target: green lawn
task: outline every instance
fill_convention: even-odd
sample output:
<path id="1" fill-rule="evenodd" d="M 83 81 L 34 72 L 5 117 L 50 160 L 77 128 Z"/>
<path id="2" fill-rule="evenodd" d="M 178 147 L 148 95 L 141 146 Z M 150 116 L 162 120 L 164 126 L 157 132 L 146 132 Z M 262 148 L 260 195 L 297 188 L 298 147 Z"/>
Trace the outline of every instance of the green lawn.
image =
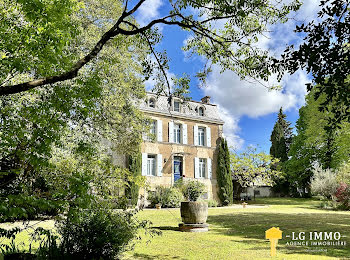
<path id="1" fill-rule="evenodd" d="M 209 209 L 208 223 L 210 224 L 210 231 L 205 233 L 184 233 L 177 231 L 177 226 L 180 221 L 179 209 L 161 210 L 146 210 L 141 213 L 143 218 L 152 220 L 153 226 L 163 231 L 163 235 L 152 239 L 150 243 L 142 242 L 136 245 L 135 250 L 127 255 L 126 259 L 270 259 L 269 242 L 264 239 L 266 229 L 274 226 L 279 227 L 283 232 L 283 239 L 279 241 L 276 259 L 343 259 L 350 256 L 350 212 L 330 211 L 317 209 L 318 201 L 307 199 L 275 199 L 261 199 L 248 204 L 269 204 L 269 208 L 248 208 L 244 209 L 230 208 L 213 208 Z M 321 247 L 297 247 L 287 246 L 286 241 L 290 242 L 292 238 L 286 239 L 284 235 L 291 235 L 291 232 L 302 232 L 308 233 L 314 231 L 340 232 L 347 237 L 340 240 L 346 241 L 347 246 L 335 247 L 331 246 Z"/>
<path id="2" fill-rule="evenodd" d="M 279 241 L 276 259 L 344 259 L 350 256 L 350 212 L 322 210 L 317 208 L 319 201 L 308 199 L 291 199 L 287 198 L 279 199 L 260 199 L 255 202 L 249 202 L 249 205 L 256 204 L 270 205 L 269 207 L 251 208 L 213 208 L 209 209 L 208 223 L 210 224 L 210 231 L 205 233 L 185 233 L 177 231 L 177 226 L 180 221 L 179 209 L 145 210 L 140 213 L 140 218 L 151 220 L 154 228 L 162 230 L 162 235 L 149 239 L 145 236 L 141 242 L 137 243 L 134 251 L 125 254 L 124 259 L 250 259 L 270 259 L 269 242 L 264 238 L 266 230 L 274 226 L 279 227 L 283 232 L 283 239 Z M 285 244 L 292 239 L 284 237 L 294 232 L 303 232 L 307 234 L 312 231 L 339 232 L 346 237 L 341 238 L 341 241 L 346 241 L 347 245 L 335 247 L 331 246 L 315 247 L 289 246 Z M 29 233 L 21 233 L 19 239 L 21 241 L 26 241 Z M 47 227 L 53 224 L 45 222 L 40 224 Z"/>

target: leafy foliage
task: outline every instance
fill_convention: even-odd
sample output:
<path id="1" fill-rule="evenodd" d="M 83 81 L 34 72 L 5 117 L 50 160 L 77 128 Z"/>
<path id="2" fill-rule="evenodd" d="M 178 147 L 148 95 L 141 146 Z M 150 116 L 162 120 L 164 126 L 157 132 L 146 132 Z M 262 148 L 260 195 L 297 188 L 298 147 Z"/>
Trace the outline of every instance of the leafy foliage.
<path id="1" fill-rule="evenodd" d="M 180 186 L 180 188 L 182 192 L 184 197 L 189 201 L 197 201 L 200 197 L 202 195 L 205 193 L 206 188 L 205 184 L 202 183 L 198 181 L 191 180 L 189 181 L 183 182 Z"/>
<path id="2" fill-rule="evenodd" d="M 222 205 L 228 205 L 233 203 L 233 190 L 232 175 L 230 167 L 230 156 L 228 148 L 227 142 L 225 139 L 221 138 L 219 147 L 218 148 L 217 173 L 216 171 L 217 176 L 218 188 L 219 188 L 218 193 L 218 195 L 220 199 Z"/>
<path id="3" fill-rule="evenodd" d="M 262 152 L 257 153 L 256 148 L 249 147 L 240 154 L 232 152 L 230 156 L 230 160 L 233 179 L 238 181 L 239 184 L 243 187 L 247 187 L 253 185 L 270 185 L 274 184 L 274 180 L 281 175 L 280 171 L 276 170 L 273 166 L 277 164 L 279 160 L 269 155 Z"/>
<path id="4" fill-rule="evenodd" d="M 337 189 L 338 185 L 336 174 L 337 173 L 329 169 L 324 170 L 319 166 L 315 166 L 313 170 L 313 177 L 312 177 L 310 186 L 311 188 L 311 192 L 316 195 L 320 195 L 328 199 L 332 199 Z"/>
<path id="5" fill-rule="evenodd" d="M 23 207 L 25 202 L 42 200 L 41 206 L 54 205 L 56 200 L 70 201 L 69 179 L 94 174 L 95 185 L 106 190 L 106 195 L 115 198 L 118 189 L 125 186 L 125 179 L 121 177 L 128 174 L 126 170 L 111 166 L 111 157 L 116 157 L 116 150 L 120 154 L 132 154 L 137 153 L 146 121 L 131 100 L 144 97 L 144 88 L 139 76 L 142 71 L 140 62 L 146 53 L 140 40 L 131 37 L 122 41 L 116 37 L 108 44 L 89 68 L 84 68 L 78 78 L 69 82 L 56 84 L 26 92 L 0 98 L 0 193 L 1 201 L 7 201 L 8 195 L 12 195 L 18 206 L 12 204 L 17 213 L 23 209 L 23 219 L 28 215 L 34 217 L 29 207 Z M 110 26 L 122 10 L 120 3 L 112 1 L 97 1 L 84 0 L 84 6 L 79 5 L 64 16 L 72 26 L 57 27 L 56 30 L 61 30 L 64 37 L 73 25 L 76 35 L 72 38 L 67 36 L 68 43 L 63 43 L 68 52 L 78 46 L 72 55 L 81 56 L 103 33 L 103 26 Z M 65 21 L 57 12 L 66 12 L 72 6 L 68 3 L 62 10 L 56 9 L 54 1 L 47 1 L 47 6 L 41 6 L 42 1 L 34 1 L 32 6 L 21 5 L 16 2 L 0 1 L 1 4 L 16 6 L 7 13 L 9 19 L 18 12 L 33 9 L 36 5 L 43 16 Z M 33 39 L 37 39 L 39 45 L 55 47 L 56 41 L 39 41 L 41 36 L 33 35 Z M 16 71 L 9 80 L 14 83 L 21 81 L 23 77 L 22 71 Z M 31 77 L 36 77 L 40 72 L 33 68 Z M 65 66 L 63 61 L 56 64 L 57 70 Z M 23 23 L 30 25 L 30 18 L 23 17 Z M 141 186 L 141 179 L 135 177 L 133 182 Z M 32 64 L 42 64 L 33 56 Z M 111 178 L 103 178 L 98 174 L 105 174 Z M 41 47 L 34 47 L 36 52 L 40 51 Z M 50 72 L 48 64 L 43 61 Z M 19 194 L 27 195 L 27 199 Z M 38 180 L 43 180 L 39 186 Z M 57 42 L 57 48 L 61 47 Z M 69 60 L 75 60 L 69 56 Z M 44 209 L 39 213 L 45 213 Z"/>
<path id="6" fill-rule="evenodd" d="M 22 92 L 31 89 L 72 79 L 79 78 L 82 70 L 98 71 L 96 65 L 100 58 L 100 53 L 113 44 L 118 48 L 126 42 L 135 40 L 141 44 L 148 47 L 148 54 L 155 56 L 155 62 L 150 58 L 137 60 L 143 61 L 143 74 L 147 80 L 152 74 L 157 80 L 156 89 L 160 92 L 164 92 L 167 86 L 170 95 L 170 84 L 165 72 L 169 67 L 166 52 L 155 50 L 154 46 L 162 40 L 156 26 L 161 24 L 178 26 L 191 33 L 189 40 L 185 43 L 184 49 L 197 54 L 208 60 L 205 67 L 197 75 L 201 81 L 205 81 L 206 74 L 210 72 L 212 64 L 218 64 L 222 70 L 230 70 L 234 71 L 243 78 L 248 77 L 267 79 L 270 74 L 275 71 L 276 67 L 266 52 L 257 47 L 259 36 L 268 30 L 268 26 L 280 22 L 285 22 L 289 13 L 296 10 L 300 7 L 300 2 L 296 0 L 288 4 L 272 0 L 262 2 L 253 0 L 245 1 L 236 0 L 229 2 L 213 0 L 181 0 L 170 3 L 169 11 L 165 16 L 153 20 L 143 26 L 138 25 L 133 16 L 146 1 L 140 0 L 131 6 L 131 2 L 125 1 L 122 8 L 122 2 L 96 1 L 84 0 L 81 5 L 78 1 L 66 0 L 58 5 L 52 0 L 47 1 L 37 0 L 30 4 L 22 4 L 21 0 L 12 1 L 2 0 L 1 3 L 6 11 L 3 15 L 7 18 L 4 23 L 4 30 L 0 31 L 2 38 L 6 42 L 0 65 L 4 64 L 6 69 L 0 78 L 0 82 L 6 81 L 0 89 L 0 95 L 5 95 Z M 90 31 L 79 26 L 82 21 L 85 26 L 96 26 L 95 30 L 103 32 L 97 38 L 87 41 L 88 47 L 80 40 L 80 36 Z M 177 92 L 182 93 L 188 89 L 189 77 L 185 76 L 175 80 Z M 23 38 L 29 46 L 22 51 L 13 48 L 21 45 Z M 18 28 L 13 39 L 9 36 L 8 27 Z M 15 82 L 7 82 L 7 78 L 13 74 L 17 77 Z M 215 21 L 220 21 L 224 23 L 222 27 L 216 28 Z M 198 11 L 195 16 L 187 11 L 191 8 Z M 86 17 L 92 18 L 85 24 Z M 37 17 L 45 17 L 35 22 Z M 30 28 L 29 33 L 27 29 L 25 25 Z M 13 56 L 18 59 L 12 60 Z"/>
<path id="7" fill-rule="evenodd" d="M 329 127 L 333 128 L 340 125 L 342 121 L 350 116 L 350 100 L 349 96 L 350 90 L 350 83 L 349 79 L 350 69 L 350 53 L 349 49 L 350 35 L 350 12 L 348 0 L 324 0 L 320 2 L 321 10 L 318 14 L 318 20 L 298 26 L 295 31 L 305 36 L 303 43 L 295 50 L 293 44 L 287 48 L 281 62 L 290 72 L 294 72 L 301 68 L 306 68 L 307 72 L 311 73 L 315 84 L 308 84 L 308 91 L 315 89 L 315 93 L 314 98 L 325 97 L 319 104 L 321 111 L 328 111 L 328 105 L 333 104 L 331 108 L 334 117 L 329 118 L 330 123 Z"/>
<path id="8" fill-rule="evenodd" d="M 331 112 L 322 112 L 318 110 L 319 106 L 325 99 L 324 95 L 320 97 L 315 102 L 314 95 L 314 90 L 307 95 L 305 106 L 299 109 L 299 118 L 296 124 L 297 135 L 294 137 L 289 154 L 290 158 L 285 166 L 289 181 L 298 187 L 308 188 L 312 173 L 312 169 L 315 163 L 319 164 L 324 169 L 330 168 L 337 169 L 341 166 L 343 162 L 348 160 L 349 140 L 349 133 L 350 126 L 348 122 L 342 121 L 340 130 L 331 128 L 325 129 L 328 124 L 328 119 L 336 116 Z"/>
<path id="9" fill-rule="evenodd" d="M 148 193 L 148 197 L 147 199 L 151 202 L 151 206 L 153 207 L 157 204 L 161 204 L 162 207 L 167 208 L 176 208 L 180 206 L 181 201 L 183 201 L 183 196 L 180 190 L 176 187 L 171 187 L 157 186 L 155 190 L 153 191 L 149 191 Z"/>

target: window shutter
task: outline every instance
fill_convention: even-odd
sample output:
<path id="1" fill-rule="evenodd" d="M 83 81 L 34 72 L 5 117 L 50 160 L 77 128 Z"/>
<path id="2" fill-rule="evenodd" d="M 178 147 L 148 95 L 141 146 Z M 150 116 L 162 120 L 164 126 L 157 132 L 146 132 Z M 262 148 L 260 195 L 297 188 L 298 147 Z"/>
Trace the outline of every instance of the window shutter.
<path id="1" fill-rule="evenodd" d="M 147 153 L 142 153 L 142 176 L 146 176 L 147 174 Z"/>
<path id="2" fill-rule="evenodd" d="M 162 142 L 162 133 L 163 135 L 162 130 L 162 126 L 163 128 L 162 124 L 162 120 L 157 120 L 157 140 L 158 142 Z"/>
<path id="3" fill-rule="evenodd" d="M 162 176 L 163 163 L 162 162 L 162 154 L 158 154 L 157 157 L 157 168 L 158 166 L 157 172 L 157 176 Z"/>
<path id="4" fill-rule="evenodd" d="M 174 142 L 174 124 L 171 120 L 169 123 L 169 142 L 172 143 Z"/>
<path id="5" fill-rule="evenodd" d="M 198 145 L 198 126 L 196 125 L 193 127 L 194 131 L 193 129 L 194 137 L 193 136 L 194 139 L 194 145 Z"/>
<path id="6" fill-rule="evenodd" d="M 187 124 L 182 124 L 182 138 L 183 144 L 187 144 L 188 143 L 187 138 Z"/>
<path id="7" fill-rule="evenodd" d="M 199 178 L 199 159 L 200 158 L 196 157 L 194 159 L 194 169 L 195 167 L 194 172 L 194 176 L 195 178 Z"/>
<path id="8" fill-rule="evenodd" d="M 208 179 L 212 179 L 212 162 L 211 158 L 207 158 L 207 177 Z"/>
<path id="9" fill-rule="evenodd" d="M 211 131 L 210 127 L 206 127 L 206 145 L 207 147 L 211 147 Z"/>

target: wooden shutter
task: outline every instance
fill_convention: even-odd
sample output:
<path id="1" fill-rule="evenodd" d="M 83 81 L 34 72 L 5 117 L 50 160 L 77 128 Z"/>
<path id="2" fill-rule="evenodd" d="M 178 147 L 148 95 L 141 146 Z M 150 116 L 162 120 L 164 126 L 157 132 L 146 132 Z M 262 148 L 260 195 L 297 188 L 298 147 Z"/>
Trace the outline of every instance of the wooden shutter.
<path id="1" fill-rule="evenodd" d="M 207 158 L 207 177 L 208 179 L 212 179 L 212 162 L 211 158 Z"/>
<path id="2" fill-rule="evenodd" d="M 162 160 L 162 154 L 158 154 L 157 157 L 157 176 L 162 176 L 163 163 Z"/>
<path id="3" fill-rule="evenodd" d="M 206 145 L 207 147 L 211 147 L 211 131 L 210 127 L 206 127 Z"/>
<path id="4" fill-rule="evenodd" d="M 188 143 L 187 136 L 187 124 L 182 124 L 182 140 L 183 144 L 187 144 Z"/>
<path id="5" fill-rule="evenodd" d="M 194 145 L 196 145 L 197 147 L 198 143 L 198 127 L 196 124 L 193 128 L 193 133 L 194 133 L 193 137 L 194 135 L 193 139 L 194 137 L 194 143 L 193 141 Z"/>
<path id="6" fill-rule="evenodd" d="M 158 118 L 157 123 L 157 140 L 158 142 L 162 142 L 162 134 L 163 136 L 162 129 L 163 125 L 162 124 L 162 120 L 159 120 Z"/>
<path id="7" fill-rule="evenodd" d="M 194 159 L 194 176 L 195 178 L 199 178 L 199 159 L 200 158 L 196 157 Z"/>
<path id="8" fill-rule="evenodd" d="M 146 176 L 147 174 L 147 153 L 142 153 L 142 176 Z"/>
<path id="9" fill-rule="evenodd" d="M 174 142 L 174 124 L 171 120 L 169 123 L 169 142 L 172 143 Z"/>

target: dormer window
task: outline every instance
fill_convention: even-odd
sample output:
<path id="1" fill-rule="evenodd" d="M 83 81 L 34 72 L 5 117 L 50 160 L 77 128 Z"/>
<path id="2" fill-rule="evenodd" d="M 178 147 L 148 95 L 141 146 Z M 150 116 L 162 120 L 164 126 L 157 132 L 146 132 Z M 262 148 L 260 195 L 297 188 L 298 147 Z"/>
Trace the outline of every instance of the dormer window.
<path id="1" fill-rule="evenodd" d="M 180 112 L 180 101 L 175 100 L 174 103 L 173 110 L 176 112 Z"/>
<path id="2" fill-rule="evenodd" d="M 199 117 L 200 116 L 204 116 L 204 108 L 202 107 L 201 106 L 198 110 Z"/>
<path id="3" fill-rule="evenodd" d="M 155 99 L 154 98 L 150 98 L 149 101 L 149 107 L 155 108 Z"/>

